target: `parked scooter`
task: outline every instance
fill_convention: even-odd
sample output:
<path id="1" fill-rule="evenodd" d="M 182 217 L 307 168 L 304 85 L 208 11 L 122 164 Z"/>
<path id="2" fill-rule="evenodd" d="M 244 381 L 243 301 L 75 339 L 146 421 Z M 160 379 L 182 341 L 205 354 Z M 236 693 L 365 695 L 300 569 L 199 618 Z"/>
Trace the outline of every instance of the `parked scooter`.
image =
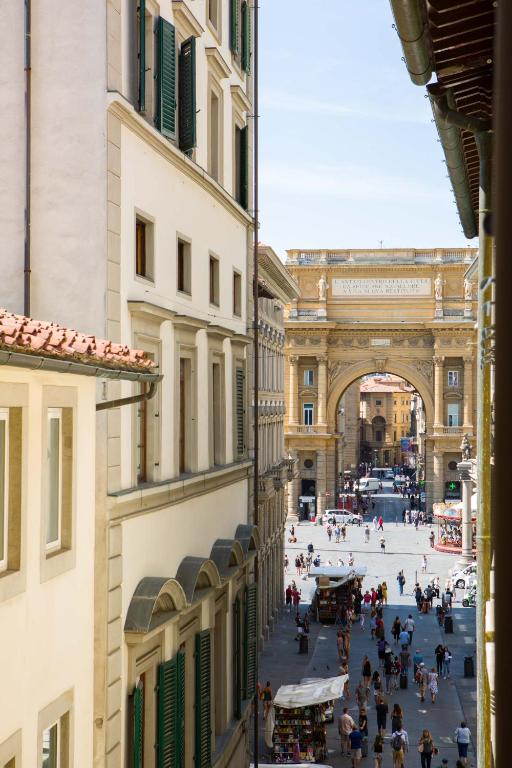
<path id="1" fill-rule="evenodd" d="M 476 584 L 473 584 L 467 591 L 466 589 L 465 595 L 462 601 L 462 605 L 465 607 L 476 607 Z"/>

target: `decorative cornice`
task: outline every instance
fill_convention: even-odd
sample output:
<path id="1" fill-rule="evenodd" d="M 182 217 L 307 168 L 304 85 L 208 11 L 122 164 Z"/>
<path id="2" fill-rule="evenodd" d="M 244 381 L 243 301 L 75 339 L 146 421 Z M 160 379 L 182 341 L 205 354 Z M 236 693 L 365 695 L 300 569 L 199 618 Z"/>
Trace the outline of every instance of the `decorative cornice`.
<path id="1" fill-rule="evenodd" d="M 230 76 L 231 72 L 230 68 L 224 60 L 217 47 L 211 46 L 213 47 L 206 47 L 205 52 L 208 64 L 212 72 L 219 81 Z"/>
<path id="2" fill-rule="evenodd" d="M 244 111 L 248 112 L 251 108 L 251 102 L 248 96 L 245 92 L 240 85 L 231 85 L 231 93 L 232 99 L 235 105 L 240 111 Z"/>
<path id="3" fill-rule="evenodd" d="M 185 38 L 192 37 L 200 37 L 204 31 L 204 29 L 199 23 L 187 5 L 184 0 L 172 0 L 172 4 L 174 20 L 179 31 L 182 32 Z"/>

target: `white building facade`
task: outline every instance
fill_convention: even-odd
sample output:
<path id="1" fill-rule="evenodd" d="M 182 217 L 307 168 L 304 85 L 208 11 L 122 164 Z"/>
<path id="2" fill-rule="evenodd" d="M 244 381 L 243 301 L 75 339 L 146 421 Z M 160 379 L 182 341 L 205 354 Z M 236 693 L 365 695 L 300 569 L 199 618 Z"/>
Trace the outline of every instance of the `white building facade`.
<path id="1" fill-rule="evenodd" d="M 155 396 L 145 403 L 106 411 L 97 418 L 95 569 L 95 630 L 93 766 L 149 765 L 167 750 L 180 750 L 180 766 L 241 765 L 245 761 L 248 700 L 254 688 L 256 599 L 252 568 L 259 535 L 247 522 L 250 467 L 247 307 L 248 246 L 251 241 L 251 91 L 250 8 L 244 0 L 174 0 L 165 4 L 147 0 L 95 0 L 84 5 L 68 4 L 51 20 L 43 7 L 33 4 L 31 23 L 31 123 L 24 124 L 24 7 L 2 8 L 2 21 L 12 32 L 2 54 L 3 92 L 10 106 L 6 144 L 0 151 L 6 180 L 2 219 L 11 251 L 0 256 L 7 278 L 0 289 L 0 300 L 11 309 L 22 310 L 26 200 L 30 200 L 30 259 L 31 311 L 144 350 L 164 378 Z M 111 382 L 97 389 L 98 401 L 140 394 L 142 385 Z M 178 714 L 165 722 L 157 716 L 179 699 Z M 30 139 L 30 189 L 25 183 L 26 137 Z"/>

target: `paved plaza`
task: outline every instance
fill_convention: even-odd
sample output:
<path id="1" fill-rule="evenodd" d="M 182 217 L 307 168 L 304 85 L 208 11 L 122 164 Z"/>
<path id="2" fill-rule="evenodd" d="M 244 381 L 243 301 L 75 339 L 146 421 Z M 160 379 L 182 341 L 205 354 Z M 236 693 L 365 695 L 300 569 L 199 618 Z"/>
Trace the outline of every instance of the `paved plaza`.
<path id="1" fill-rule="evenodd" d="M 410 672 L 408 689 L 398 691 L 387 697 L 390 713 L 395 701 L 399 702 L 404 712 L 404 728 L 408 732 L 411 746 L 405 762 L 406 768 L 421 764 L 416 745 L 423 728 L 430 728 L 439 753 L 432 761 L 432 767 L 440 765 L 443 757 L 448 759 L 450 768 L 455 766 L 458 751 L 452 739 L 455 728 L 465 719 L 475 740 L 470 747 L 469 765 L 476 766 L 476 678 L 463 678 L 464 657 L 475 654 L 475 611 L 471 608 L 463 608 L 460 602 L 462 594 L 457 593 L 453 612 L 455 633 L 446 635 L 439 626 L 434 612 L 424 616 L 418 613 L 412 592 L 416 578 L 423 587 L 434 576 L 439 575 L 442 585 L 458 558 L 431 550 L 428 539 L 431 528 L 398 525 L 394 522 L 396 513 L 404 505 L 401 500 L 387 496 L 377 500 L 376 512 L 385 511 L 384 535 L 386 542 L 386 553 L 381 553 L 379 540 L 382 533 L 371 530 L 370 543 L 364 543 L 364 527 L 347 526 L 347 540 L 339 544 L 329 543 L 325 528 L 305 521 L 295 525 L 297 544 L 286 543 L 290 565 L 285 580 L 286 585 L 294 578 L 302 593 L 301 610 L 305 610 L 314 592 L 314 579 L 297 577 L 293 563 L 297 552 L 305 551 L 308 543 L 312 542 L 323 563 L 330 558 L 335 566 L 339 556 L 347 563 L 349 551 L 353 553 L 356 565 L 366 565 L 369 571 L 363 582 L 363 591 L 385 580 L 388 585 L 388 607 L 383 611 L 387 638 L 391 641 L 390 626 L 397 614 L 403 621 L 410 612 L 417 624 L 410 655 L 420 648 L 427 667 L 435 666 L 434 649 L 440 642 L 448 646 L 453 656 L 451 680 L 439 679 L 439 694 L 435 704 L 431 704 L 429 697 L 421 704 L 418 691 Z M 294 616 L 285 612 L 278 620 L 260 658 L 259 679 L 263 686 L 268 679 L 275 693 L 281 684 L 298 683 L 302 677 L 329 677 L 339 673 L 336 645 L 336 627 L 312 622 L 308 655 L 300 655 L 297 647 Z M 357 687 L 363 655 L 369 653 L 373 669 L 378 668 L 376 641 L 371 641 L 367 622 L 363 632 L 358 624 L 353 626 L 349 664 L 351 689 Z M 340 755 L 337 725 L 328 726 L 328 764 L 334 768 L 351 765 L 349 759 Z M 370 753 L 361 765 L 373 765 L 371 748 L 377 728 L 372 695 L 368 712 Z M 335 713 L 336 719 L 346 704 L 355 721 L 359 712 L 353 696 L 346 702 L 338 702 Z M 384 768 L 392 767 L 392 753 L 390 745 L 390 717 L 388 727 L 383 764 Z M 400 597 L 396 577 L 402 568 L 406 579 L 405 594 Z M 260 762 L 269 762 L 268 753 L 260 730 Z M 421 574 L 422 554 L 427 554 L 427 574 Z"/>

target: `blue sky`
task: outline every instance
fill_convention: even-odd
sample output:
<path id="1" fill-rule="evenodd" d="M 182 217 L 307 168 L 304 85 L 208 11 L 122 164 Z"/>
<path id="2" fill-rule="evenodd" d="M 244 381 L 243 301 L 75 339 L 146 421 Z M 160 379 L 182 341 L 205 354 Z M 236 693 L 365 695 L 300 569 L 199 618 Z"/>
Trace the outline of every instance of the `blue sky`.
<path id="1" fill-rule="evenodd" d="M 384 247 L 459 247 L 468 244 L 460 226 L 443 155 L 424 88 L 413 85 L 408 77 L 388 0 L 260 0 L 260 238 L 284 258 L 286 248 L 379 248 L 381 239 Z"/>

